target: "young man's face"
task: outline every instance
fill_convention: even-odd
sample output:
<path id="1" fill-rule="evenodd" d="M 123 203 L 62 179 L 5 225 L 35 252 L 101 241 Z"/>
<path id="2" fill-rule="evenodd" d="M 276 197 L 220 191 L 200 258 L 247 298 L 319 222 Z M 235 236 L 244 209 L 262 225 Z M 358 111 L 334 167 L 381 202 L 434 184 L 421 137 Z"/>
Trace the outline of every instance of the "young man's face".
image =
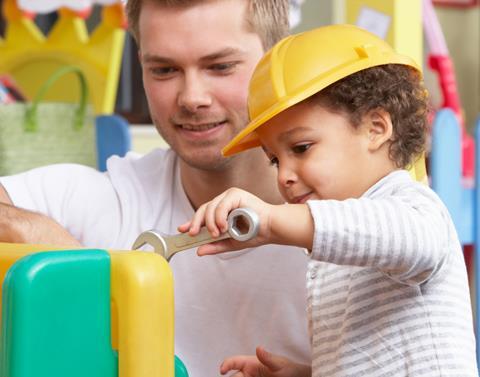
<path id="1" fill-rule="evenodd" d="M 202 169 L 214 169 L 226 164 L 220 151 L 227 142 L 244 127 L 248 119 L 246 105 L 248 83 L 255 66 L 263 54 L 262 44 L 258 35 L 247 30 L 245 18 L 248 2 L 244 0 L 205 2 L 185 7 L 163 7 L 147 2 L 143 5 L 139 21 L 140 47 L 140 58 L 142 63 L 144 85 L 152 118 L 161 135 L 187 164 Z"/>
<path id="2" fill-rule="evenodd" d="M 278 167 L 278 184 L 280 191 L 286 200 L 291 203 L 304 203 L 310 199 L 330 199 L 343 200 L 349 198 L 360 197 L 374 182 L 369 181 L 371 167 L 369 167 L 369 137 L 363 126 L 356 130 L 343 115 L 333 113 L 317 105 L 304 102 L 290 108 L 271 119 L 256 131 L 271 162 Z"/>

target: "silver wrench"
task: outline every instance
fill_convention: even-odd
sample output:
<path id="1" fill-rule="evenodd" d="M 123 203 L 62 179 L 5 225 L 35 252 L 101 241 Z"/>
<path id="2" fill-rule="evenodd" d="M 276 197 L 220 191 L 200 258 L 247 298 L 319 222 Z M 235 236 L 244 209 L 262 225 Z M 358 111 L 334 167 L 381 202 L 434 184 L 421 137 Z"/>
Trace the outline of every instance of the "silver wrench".
<path id="1" fill-rule="evenodd" d="M 249 208 L 237 208 L 228 214 L 228 231 L 215 238 L 212 237 L 206 227 L 202 227 L 199 233 L 195 236 L 191 236 L 187 233 L 181 233 L 174 235 L 166 235 L 162 234 L 156 230 L 149 230 L 141 233 L 134 242 L 132 248 L 137 249 L 146 244 L 152 245 L 154 251 L 162 256 L 168 261 L 178 252 L 221 240 L 228 238 L 232 238 L 239 241 L 246 241 L 252 239 L 258 234 L 259 228 L 259 218 L 256 212 Z M 246 229 L 241 228 L 239 222 L 243 220 L 247 227 Z"/>

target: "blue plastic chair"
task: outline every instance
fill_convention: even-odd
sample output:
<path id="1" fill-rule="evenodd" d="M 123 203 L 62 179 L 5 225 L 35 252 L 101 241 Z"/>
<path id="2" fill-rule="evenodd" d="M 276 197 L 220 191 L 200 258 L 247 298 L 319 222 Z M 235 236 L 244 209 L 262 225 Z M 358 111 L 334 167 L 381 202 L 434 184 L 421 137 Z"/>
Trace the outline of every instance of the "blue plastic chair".
<path id="1" fill-rule="evenodd" d="M 433 123 L 432 140 L 432 145 L 430 157 L 430 167 L 431 187 L 441 198 L 450 212 L 462 245 L 473 245 L 475 250 L 473 260 L 473 276 L 475 296 L 475 316 L 474 323 L 476 334 L 476 346 L 477 362 L 480 362 L 480 343 L 478 333 L 480 329 L 480 258 L 478 257 L 480 238 L 480 147 L 480 117 L 477 121 L 475 129 L 475 143 L 477 147 L 475 151 L 475 181 L 469 188 L 462 182 L 461 139 L 461 128 L 453 111 L 449 109 L 442 109 L 437 114 Z"/>
<path id="2" fill-rule="evenodd" d="M 104 115 L 96 117 L 97 156 L 97 160 L 98 168 L 101 172 L 106 171 L 106 160 L 113 155 L 117 155 L 121 157 L 125 156 L 126 153 L 131 150 L 131 136 L 128 123 L 123 117 L 116 115 Z"/>
<path id="3" fill-rule="evenodd" d="M 475 192 L 474 187 L 464 187 L 462 181 L 461 140 L 461 129 L 456 117 L 452 110 L 448 109 L 442 109 L 437 114 L 433 123 L 432 140 L 432 148 L 430 156 L 430 167 L 431 187 L 441 198 L 450 212 L 462 245 L 474 244 L 476 239 L 474 232 L 474 196 Z"/>

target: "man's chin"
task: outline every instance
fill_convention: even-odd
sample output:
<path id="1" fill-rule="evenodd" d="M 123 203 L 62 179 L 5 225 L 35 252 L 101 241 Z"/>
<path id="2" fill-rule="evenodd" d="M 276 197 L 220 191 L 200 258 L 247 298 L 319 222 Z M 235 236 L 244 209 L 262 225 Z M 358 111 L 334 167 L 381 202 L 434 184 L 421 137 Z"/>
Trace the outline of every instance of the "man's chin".
<path id="1" fill-rule="evenodd" d="M 220 171 L 227 167 L 229 163 L 230 158 L 226 158 L 221 155 L 181 155 L 180 157 L 185 165 L 195 169 L 207 171 Z"/>

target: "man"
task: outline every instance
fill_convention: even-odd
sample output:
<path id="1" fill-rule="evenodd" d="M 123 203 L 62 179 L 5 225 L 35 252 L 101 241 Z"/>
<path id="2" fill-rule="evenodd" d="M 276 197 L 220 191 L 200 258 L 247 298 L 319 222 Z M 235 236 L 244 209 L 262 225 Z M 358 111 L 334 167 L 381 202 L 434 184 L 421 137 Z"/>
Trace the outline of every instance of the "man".
<path id="1" fill-rule="evenodd" d="M 277 203 L 281 200 L 277 190 L 272 189 L 276 173 L 261 151 L 253 151 L 228 159 L 222 158 L 220 150 L 247 122 L 246 106 L 247 86 L 251 73 L 265 50 L 286 33 L 288 2 L 283 0 L 132 0 L 127 7 L 131 29 L 138 42 L 144 85 L 152 118 L 159 132 L 172 148 L 168 151 L 157 150 L 141 158 L 110 158 L 106 175 L 82 166 L 64 165 L 44 168 L 0 180 L 6 190 L 1 196 L 0 218 L 13 220 L 0 226 L 0 239 L 6 241 L 81 245 L 117 249 L 129 249 L 139 232 L 154 228 L 166 233 L 176 233 L 176 227 L 191 217 L 195 208 L 231 186 L 243 188 L 270 202 Z M 309 362 L 310 354 L 306 327 L 304 275 L 308 261 L 298 251 L 285 247 L 268 245 L 260 251 L 243 250 L 228 256 L 197 258 L 194 250 L 177 254 L 171 261 L 175 283 L 176 353 L 185 363 L 191 376 L 216 376 L 222 359 L 232 354 L 251 353 L 259 342 L 278 354 L 283 354 L 299 362 Z M 33 211 L 21 210 L 13 205 Z M 277 247 L 286 249 L 279 253 Z"/>

